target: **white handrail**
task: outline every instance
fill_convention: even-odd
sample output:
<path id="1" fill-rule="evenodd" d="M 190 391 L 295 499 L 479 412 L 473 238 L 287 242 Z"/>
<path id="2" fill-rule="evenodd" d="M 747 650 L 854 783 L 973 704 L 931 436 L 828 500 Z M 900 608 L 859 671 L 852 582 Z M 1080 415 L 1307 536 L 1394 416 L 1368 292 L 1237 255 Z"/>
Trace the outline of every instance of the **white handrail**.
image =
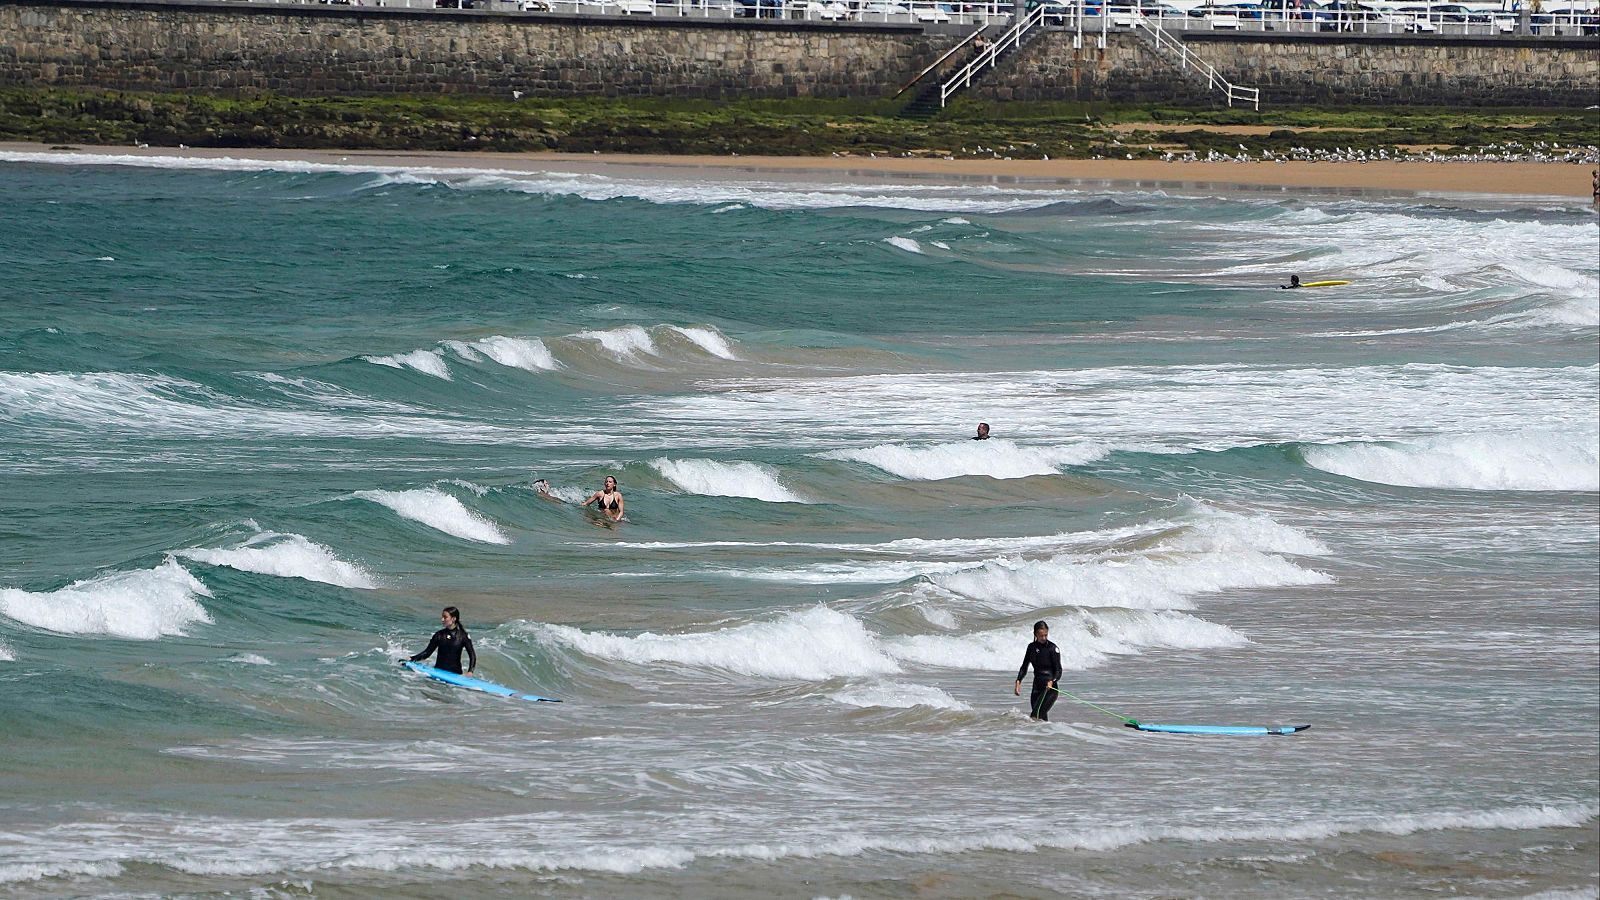
<path id="1" fill-rule="evenodd" d="M 940 107 L 944 108 L 950 96 L 958 91 L 969 87 L 974 76 L 985 68 L 994 65 L 1000 54 L 1009 48 L 1019 46 L 1023 35 L 1043 21 L 1047 7 L 1041 5 L 1024 17 L 1020 18 L 1013 27 L 991 43 L 953 77 L 942 84 L 940 91 Z"/>
<path id="2" fill-rule="evenodd" d="M 1260 89 L 1255 87 L 1236 85 L 1226 79 L 1210 64 L 1191 51 L 1185 42 L 1171 36 L 1159 24 L 1155 24 L 1135 7 L 1132 11 L 1133 20 L 1151 36 L 1157 49 L 1176 54 L 1180 65 L 1196 70 L 1205 76 L 1209 90 L 1221 89 L 1224 93 L 1229 106 L 1233 106 L 1235 101 L 1248 102 L 1259 111 Z"/>

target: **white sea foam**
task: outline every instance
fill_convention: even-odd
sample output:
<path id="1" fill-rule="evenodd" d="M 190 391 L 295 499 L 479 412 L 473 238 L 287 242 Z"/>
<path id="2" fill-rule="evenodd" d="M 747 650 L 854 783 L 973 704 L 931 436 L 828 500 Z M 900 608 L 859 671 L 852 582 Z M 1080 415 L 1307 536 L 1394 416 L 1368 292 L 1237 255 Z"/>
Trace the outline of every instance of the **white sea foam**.
<path id="1" fill-rule="evenodd" d="M 554 625 L 537 626 L 536 634 L 543 639 L 566 646 L 591 656 L 633 664 L 669 663 L 721 670 L 752 676 L 818 681 L 840 676 L 865 676 L 898 673 L 899 667 L 860 621 L 848 615 L 818 606 L 771 620 L 700 633 L 668 634 L 646 633 L 630 637 Z"/>
<path id="2" fill-rule="evenodd" d="M 900 236 L 892 236 L 884 239 L 884 242 L 899 249 L 915 254 L 924 254 L 920 244 L 917 240 Z"/>
<path id="3" fill-rule="evenodd" d="M 1508 491 L 1600 491 L 1600 433 L 1530 431 L 1516 433 L 1443 436 L 1411 442 L 1324 445 L 1303 448 L 1303 455 L 1309 466 L 1357 480 L 1410 487 Z"/>
<path id="4" fill-rule="evenodd" d="M 658 352 L 656 346 L 648 331 L 638 325 L 627 325 L 615 329 L 600 331 L 583 331 L 573 335 L 574 338 L 596 342 L 607 352 L 619 358 L 634 358 L 640 355 L 654 355 Z"/>
<path id="5" fill-rule="evenodd" d="M 545 344 L 539 339 L 517 338 L 496 335 L 480 339 L 467 346 L 501 365 L 533 372 L 552 371 L 562 367 Z"/>
<path id="6" fill-rule="evenodd" d="M 728 360 L 737 360 L 739 356 L 735 354 L 725 336 L 714 328 L 697 326 L 665 326 L 669 329 L 681 335 L 712 356 Z"/>
<path id="7" fill-rule="evenodd" d="M 398 491 L 369 490 L 356 492 L 353 496 L 383 505 L 403 517 L 459 538 L 483 543 L 506 544 L 511 541 L 496 524 L 465 507 L 456 497 L 432 488 Z"/>
<path id="8" fill-rule="evenodd" d="M 369 589 L 379 587 L 377 580 L 362 567 L 339 558 L 332 550 L 300 535 L 263 532 L 235 547 L 226 549 L 194 548 L 176 551 L 177 556 L 216 566 L 225 566 L 247 572 L 282 577 L 292 577 L 344 587 Z"/>
<path id="9" fill-rule="evenodd" d="M 1000 479 L 1009 479 L 1058 473 L 1063 467 L 1088 463 L 1105 455 L 1105 448 L 1089 444 L 1039 447 L 1018 445 L 1008 440 L 993 439 L 986 441 L 968 441 L 929 445 L 883 444 L 865 448 L 823 452 L 815 455 L 821 458 L 865 463 L 902 478 L 920 480 L 934 480 L 977 475 Z"/>
<path id="10" fill-rule="evenodd" d="M 179 155 L 106 154 L 75 152 L 0 151 L 0 161 L 61 165 L 128 166 L 152 168 L 234 171 L 273 171 L 293 173 L 374 174 L 387 177 L 369 187 L 405 184 L 424 186 L 438 185 L 465 191 L 504 191 L 544 195 L 566 195 L 592 200 L 631 198 L 654 203 L 724 205 L 735 203 L 769 209 L 798 209 L 872 207 L 934 211 L 986 213 L 1033 209 L 1082 195 L 1083 191 L 1039 188 L 1012 188 L 993 185 L 868 185 L 782 181 L 631 178 L 573 173 L 465 167 L 403 166 Z"/>
<path id="11" fill-rule="evenodd" d="M 675 485 L 686 492 L 710 496 L 745 497 L 769 502 L 802 503 L 806 501 L 780 483 L 775 473 L 767 467 L 747 462 L 723 462 L 701 459 L 678 460 L 659 458 L 649 464 Z"/>
<path id="12" fill-rule="evenodd" d="M 1192 609 L 1194 595 L 1230 590 L 1322 584 L 1332 581 L 1326 574 L 1299 566 L 1281 557 L 1241 547 L 1230 552 L 1191 553 L 1152 551 L 1129 555 L 1112 555 L 1091 559 L 1061 556 L 1045 560 L 997 559 L 963 571 L 930 576 L 932 581 L 945 589 L 985 603 L 991 609 L 1011 611 L 1049 606 L 1094 606 L 1136 609 Z"/>
<path id="13" fill-rule="evenodd" d="M 1100 664 L 1111 656 L 1139 653 L 1143 648 L 1192 649 L 1234 648 L 1249 643 L 1243 636 L 1223 625 L 1211 623 L 1181 612 L 1109 611 L 1083 611 L 1051 619 L 1052 638 L 1060 647 L 1063 667 L 1080 671 Z M 967 635 L 914 635 L 884 639 L 887 653 L 900 661 L 928 666 L 986 671 L 1004 671 L 1019 664 L 1017 628 L 1003 628 Z"/>
<path id="14" fill-rule="evenodd" d="M 895 708 L 924 707 L 949 710 L 970 710 L 969 705 L 954 698 L 941 689 L 925 685 L 877 681 L 868 684 L 856 685 L 828 695 L 830 699 L 845 705 L 864 708 L 878 707 Z"/>
<path id="15" fill-rule="evenodd" d="M 153 569 L 114 572 L 79 581 L 51 592 L 31 592 L 18 589 L 0 589 L 0 614 L 19 622 L 56 633 L 103 635 L 129 639 L 152 640 L 168 635 L 182 634 L 187 625 L 212 621 L 197 598 L 211 596 L 210 590 L 171 557 Z"/>
<path id="16" fill-rule="evenodd" d="M 362 356 L 365 361 L 384 366 L 399 369 L 409 368 L 427 375 L 448 381 L 452 380 L 452 376 L 442 354 L 435 350 L 422 349 L 404 353 L 385 356 Z"/>
<path id="17" fill-rule="evenodd" d="M 592 847 L 597 821 L 580 816 L 561 821 L 538 815 L 502 816 L 463 823 L 435 844 L 404 822 L 365 819 L 237 819 L 155 816 L 57 824 L 27 841 L 31 853 L 41 861 L 0 866 L 0 884 L 74 875 L 114 877 L 126 862 L 151 864 L 193 875 L 265 876 L 336 870 L 399 872 L 423 870 L 454 872 L 473 869 L 634 873 L 652 869 L 684 867 L 698 860 L 758 860 L 849 858 L 877 854 L 944 856 L 979 852 L 1032 853 L 1050 849 L 1101 852 L 1160 841 L 1187 844 L 1314 842 L 1345 834 L 1407 835 L 1424 832 L 1491 829 L 1510 831 L 1579 828 L 1596 817 L 1594 804 L 1547 804 L 1493 809 L 1311 818 L 1262 824 L 1124 824 L 1030 829 L 980 822 L 964 826 L 930 823 L 909 833 L 896 829 L 859 832 L 842 822 L 770 843 L 729 843 L 686 834 L 675 844 L 612 841 L 600 848 Z"/>
<path id="18" fill-rule="evenodd" d="M 260 666 L 271 666 L 275 665 L 271 660 L 258 654 L 250 653 L 244 653 L 229 657 L 227 661 L 245 665 Z"/>
<path id="19" fill-rule="evenodd" d="M 0 662 L 11 662 L 16 660 L 15 651 L 4 641 L 0 639 Z"/>

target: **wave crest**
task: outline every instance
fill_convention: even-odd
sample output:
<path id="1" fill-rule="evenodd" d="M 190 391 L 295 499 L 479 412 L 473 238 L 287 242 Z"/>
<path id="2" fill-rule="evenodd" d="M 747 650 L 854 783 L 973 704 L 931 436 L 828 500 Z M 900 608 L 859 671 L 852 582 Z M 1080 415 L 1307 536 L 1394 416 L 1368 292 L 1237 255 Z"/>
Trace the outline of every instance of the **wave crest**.
<path id="1" fill-rule="evenodd" d="M 660 457 L 649 464 L 675 485 L 686 492 L 702 495 L 751 498 L 768 502 L 801 503 L 807 502 L 780 483 L 775 473 L 766 467 L 748 462 L 723 462 L 701 459 L 675 460 Z"/>
<path id="2" fill-rule="evenodd" d="M 193 548 L 176 551 L 175 556 L 217 566 L 224 566 L 251 573 L 282 577 L 292 577 L 349 588 L 371 589 L 380 586 L 375 578 L 359 566 L 341 559 L 330 549 L 297 534 L 280 534 L 263 531 L 239 546 L 229 549 Z"/>
<path id="3" fill-rule="evenodd" d="M 998 479 L 1008 479 L 1057 474 L 1062 467 L 1085 464 L 1106 455 L 1105 448 L 1087 444 L 1045 447 L 1021 446 L 1003 439 L 927 445 L 883 444 L 865 448 L 823 452 L 817 458 L 865 463 L 902 478 L 914 480 L 939 480 L 964 476 L 980 475 Z"/>
<path id="4" fill-rule="evenodd" d="M 116 572 L 78 581 L 55 591 L 31 592 L 18 589 L 0 589 L 0 614 L 18 622 L 61 634 L 105 635 L 136 640 L 152 640 L 169 635 L 180 635 L 189 624 L 213 621 L 197 598 L 211 596 L 210 590 L 170 556 L 154 569 Z"/>
<path id="5" fill-rule="evenodd" d="M 456 497 L 434 488 L 398 491 L 373 490 L 356 492 L 353 496 L 385 506 L 402 517 L 422 524 L 455 537 L 482 543 L 507 544 L 511 541 L 496 524 L 468 509 Z"/>
<path id="6" fill-rule="evenodd" d="M 1408 442 L 1322 445 L 1303 448 L 1302 454 L 1307 464 L 1324 471 L 1363 481 L 1409 487 L 1517 491 L 1600 491 L 1600 433 L 1577 435 L 1548 432 L 1523 432 L 1519 433 L 1446 436 Z"/>

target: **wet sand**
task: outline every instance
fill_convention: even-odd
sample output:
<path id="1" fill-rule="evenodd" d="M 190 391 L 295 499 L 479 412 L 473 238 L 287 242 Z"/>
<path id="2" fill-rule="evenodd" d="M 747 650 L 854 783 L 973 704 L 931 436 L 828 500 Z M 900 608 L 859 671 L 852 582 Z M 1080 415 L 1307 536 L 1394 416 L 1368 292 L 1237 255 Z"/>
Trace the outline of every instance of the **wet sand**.
<path id="1" fill-rule="evenodd" d="M 557 171 L 600 174 L 623 171 L 638 177 L 681 177 L 695 171 L 719 178 L 903 179 L 924 182 L 994 182 L 1011 186 L 1122 185 L 1171 190 L 1245 190 L 1291 192 L 1298 190 L 1380 191 L 1386 193 L 1460 194 L 1591 197 L 1592 167 L 1577 164 L 1529 162 L 1169 162 L 1153 160 L 950 160 L 922 158 L 681 156 L 606 154 L 355 151 L 295 149 L 233 149 L 98 147 L 84 145 L 56 151 L 44 144 L 0 143 L 0 152 L 71 152 L 117 155 L 290 160 L 318 163 L 439 168 L 478 168 L 517 172 Z"/>

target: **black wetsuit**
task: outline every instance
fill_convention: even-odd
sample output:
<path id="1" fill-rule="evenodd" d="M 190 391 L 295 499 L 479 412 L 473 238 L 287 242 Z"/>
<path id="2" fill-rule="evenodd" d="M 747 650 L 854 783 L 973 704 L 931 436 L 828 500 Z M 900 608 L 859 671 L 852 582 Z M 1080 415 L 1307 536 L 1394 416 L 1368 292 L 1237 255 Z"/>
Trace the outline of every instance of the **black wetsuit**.
<path id="1" fill-rule="evenodd" d="M 1023 662 L 1017 674 L 1017 681 L 1021 682 L 1030 666 L 1034 669 L 1034 680 L 1030 698 L 1030 717 L 1048 721 L 1048 713 L 1058 696 L 1057 691 L 1048 689 L 1051 683 L 1059 681 L 1062 671 L 1059 650 L 1053 642 L 1035 640 L 1028 645 Z"/>
<path id="2" fill-rule="evenodd" d="M 461 657 L 463 649 L 468 654 L 469 664 L 467 671 L 476 670 L 476 656 L 472 641 L 464 629 L 457 627 L 438 630 L 432 637 L 426 649 L 420 653 L 409 658 L 413 661 L 422 661 L 437 651 L 436 668 L 458 674 L 462 674 Z"/>

